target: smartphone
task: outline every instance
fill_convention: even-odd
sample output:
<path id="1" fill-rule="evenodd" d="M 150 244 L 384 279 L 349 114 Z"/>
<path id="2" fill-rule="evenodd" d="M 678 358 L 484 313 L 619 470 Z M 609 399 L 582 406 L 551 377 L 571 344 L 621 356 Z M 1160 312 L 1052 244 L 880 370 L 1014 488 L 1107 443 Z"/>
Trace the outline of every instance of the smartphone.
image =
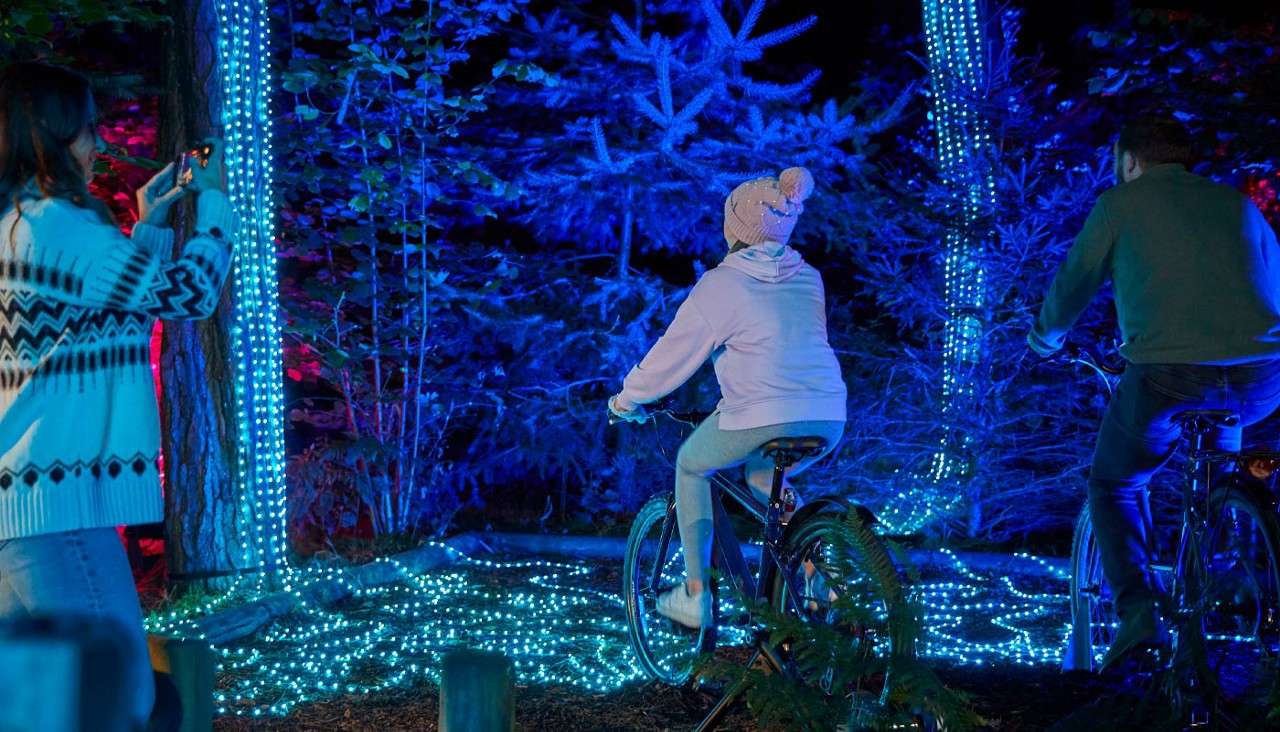
<path id="1" fill-rule="evenodd" d="M 212 144 L 202 143 L 189 147 L 178 155 L 174 163 L 174 175 L 173 182 L 174 188 L 183 185 L 188 179 L 191 165 L 193 161 L 201 167 L 206 167 L 213 150 Z"/>

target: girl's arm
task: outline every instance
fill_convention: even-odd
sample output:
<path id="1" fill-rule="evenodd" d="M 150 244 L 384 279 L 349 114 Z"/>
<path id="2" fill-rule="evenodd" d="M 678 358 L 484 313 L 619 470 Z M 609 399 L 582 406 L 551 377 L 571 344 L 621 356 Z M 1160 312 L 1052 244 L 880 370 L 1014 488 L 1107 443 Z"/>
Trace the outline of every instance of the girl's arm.
<path id="1" fill-rule="evenodd" d="M 689 298 L 677 310 L 675 318 L 661 338 L 657 341 L 640 363 L 631 370 L 624 381 L 622 392 L 616 397 L 615 406 L 623 412 L 633 411 L 636 407 L 662 398 L 683 384 L 710 356 L 716 344 L 716 339 L 711 325 Z"/>
<path id="2" fill-rule="evenodd" d="M 91 264 L 82 280 L 53 289 L 49 294 L 84 307 L 141 313 L 170 320 L 203 319 L 213 314 L 231 263 L 234 214 L 226 195 L 217 189 L 201 192 L 197 202 L 197 220 L 194 234 L 176 259 L 168 262 L 162 250 L 172 245 L 172 232 L 141 224 L 132 241 L 110 225 L 90 213 L 64 204 L 57 207 L 58 214 L 45 222 L 37 236 L 54 236 L 82 251 L 96 253 L 97 260 Z"/>
<path id="3" fill-rule="evenodd" d="M 134 245 L 149 251 L 162 259 L 168 258 L 172 249 L 174 238 L 173 229 L 140 222 L 134 225 L 130 239 Z"/>

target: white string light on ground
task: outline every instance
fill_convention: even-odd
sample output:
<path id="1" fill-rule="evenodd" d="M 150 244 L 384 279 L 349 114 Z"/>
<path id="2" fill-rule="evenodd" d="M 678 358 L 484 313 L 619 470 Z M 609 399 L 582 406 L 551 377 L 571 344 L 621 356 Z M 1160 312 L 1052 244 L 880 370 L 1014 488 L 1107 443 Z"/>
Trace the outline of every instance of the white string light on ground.
<path id="1" fill-rule="evenodd" d="M 403 581 L 361 592 L 332 608 L 305 606 L 252 638 L 216 649 L 219 656 L 217 702 L 220 715 L 279 716 L 308 701 L 348 694 L 365 694 L 437 679 L 441 653 L 458 646 L 502 652 L 513 660 L 520 684 L 567 686 L 598 694 L 644 678 L 629 648 L 616 566 L 579 562 L 518 561 L 501 562 L 464 558 L 445 571 L 407 576 Z M 943 572 L 931 570 L 916 589 L 926 606 L 927 633 L 920 647 L 925 656 L 970 664 L 1013 663 L 1029 666 L 1060 665 L 1067 624 L 1066 581 L 1061 571 L 1036 558 L 1022 555 L 1018 571 L 1006 575 L 975 572 L 953 556 Z M 203 608 L 186 616 L 154 617 L 148 622 L 152 632 L 191 634 L 190 618 L 208 611 Z M 339 569 L 318 569 L 294 573 L 291 591 L 300 593 L 307 584 L 341 577 Z"/>

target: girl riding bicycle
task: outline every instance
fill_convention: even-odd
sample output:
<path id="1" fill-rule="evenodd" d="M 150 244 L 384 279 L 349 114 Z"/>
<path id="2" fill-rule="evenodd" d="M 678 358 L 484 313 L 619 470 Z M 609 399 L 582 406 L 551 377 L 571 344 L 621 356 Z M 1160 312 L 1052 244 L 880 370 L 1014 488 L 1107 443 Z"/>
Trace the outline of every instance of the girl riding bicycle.
<path id="1" fill-rule="evenodd" d="M 679 530 L 686 568 L 686 582 L 659 596 L 656 608 L 662 615 L 696 629 L 712 623 L 712 594 L 705 588 L 709 577 L 713 519 L 709 477 L 718 471 L 743 465 L 747 483 L 767 500 L 773 466 L 758 449 L 767 441 L 783 437 L 816 436 L 826 438 L 829 452 L 842 435 L 846 416 L 846 390 L 837 360 L 827 340 L 824 287 L 819 273 L 787 243 L 815 183 L 808 169 L 793 166 L 776 177 L 757 178 L 739 185 L 727 198 L 724 209 L 724 235 L 730 251 L 721 263 L 700 278 L 660 339 L 624 379 L 622 391 L 609 400 L 609 410 L 620 419 L 644 421 L 643 405 L 661 399 L 685 382 L 710 357 L 723 396 L 716 409 L 683 443 L 677 454 L 675 488 Z M 787 473 L 794 476 L 822 455 L 797 463 Z"/>

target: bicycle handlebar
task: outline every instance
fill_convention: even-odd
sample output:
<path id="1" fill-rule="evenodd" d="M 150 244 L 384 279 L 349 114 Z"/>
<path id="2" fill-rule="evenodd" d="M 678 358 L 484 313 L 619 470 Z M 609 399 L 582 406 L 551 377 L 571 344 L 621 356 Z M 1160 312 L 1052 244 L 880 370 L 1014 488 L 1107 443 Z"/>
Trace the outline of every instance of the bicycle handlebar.
<path id="1" fill-rule="evenodd" d="M 1063 348 L 1060 358 L 1067 363 L 1083 365 L 1102 375 L 1119 376 L 1124 373 L 1123 361 L 1120 365 L 1114 365 L 1103 360 L 1100 355 L 1087 348 L 1073 344 L 1068 344 Z"/>
<path id="2" fill-rule="evenodd" d="M 687 411 L 680 411 L 664 408 L 660 408 L 647 411 L 641 423 L 653 421 L 659 416 L 663 416 L 678 422 L 690 425 L 695 427 L 710 416 L 711 412 Z M 609 424 L 613 425 L 623 422 L 634 421 L 620 418 L 610 412 L 609 417 Z"/>

